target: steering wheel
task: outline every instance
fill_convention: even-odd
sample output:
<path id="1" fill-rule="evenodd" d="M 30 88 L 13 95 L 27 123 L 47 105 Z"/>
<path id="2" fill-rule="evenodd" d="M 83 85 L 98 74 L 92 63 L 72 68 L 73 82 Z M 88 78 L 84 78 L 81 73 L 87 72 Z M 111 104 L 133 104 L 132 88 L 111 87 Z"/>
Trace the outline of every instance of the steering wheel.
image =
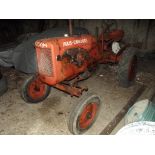
<path id="1" fill-rule="evenodd" d="M 106 20 L 102 20 L 102 23 L 103 33 L 109 33 L 110 31 L 118 28 L 117 21 L 113 19 L 104 19 Z"/>

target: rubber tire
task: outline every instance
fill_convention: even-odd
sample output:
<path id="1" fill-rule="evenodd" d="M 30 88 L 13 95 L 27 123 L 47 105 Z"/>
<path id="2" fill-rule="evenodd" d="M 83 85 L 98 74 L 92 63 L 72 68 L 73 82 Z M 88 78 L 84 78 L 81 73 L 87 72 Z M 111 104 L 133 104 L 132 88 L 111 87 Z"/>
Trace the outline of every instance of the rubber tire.
<path id="1" fill-rule="evenodd" d="M 79 102 L 80 103 L 75 104 L 72 109 L 71 112 L 68 123 L 68 128 L 71 133 L 75 135 L 83 134 L 84 133 L 90 129 L 95 122 L 99 114 L 101 107 L 102 102 L 101 101 L 100 97 L 95 94 L 91 93 L 92 94 L 88 94 L 83 97 L 82 96 Z M 87 101 L 93 101 L 95 97 L 96 99 L 97 97 L 97 99 L 99 103 L 98 111 L 93 121 L 89 127 L 90 128 L 84 129 L 86 130 L 79 131 L 77 128 L 77 121 L 79 116 L 82 112 L 85 105 L 88 105 L 86 104 L 90 102 Z"/>
<path id="2" fill-rule="evenodd" d="M 50 93 L 51 87 L 49 85 L 45 84 L 46 86 L 46 92 L 44 96 L 40 98 L 35 100 L 31 98 L 28 94 L 27 89 L 30 83 L 34 80 L 36 76 L 32 75 L 34 76 L 31 76 L 25 80 L 22 86 L 21 91 L 21 96 L 25 102 L 29 103 L 30 104 L 36 104 L 46 99 Z"/>
<path id="3" fill-rule="evenodd" d="M 0 77 L 0 96 L 2 96 L 8 89 L 8 85 L 7 78 L 1 74 Z"/>
<path id="4" fill-rule="evenodd" d="M 118 77 L 119 85 L 122 87 L 127 88 L 129 87 L 134 83 L 135 79 L 135 77 L 133 80 L 131 81 L 128 80 L 128 72 L 131 60 L 132 60 L 135 55 L 138 60 L 137 55 L 137 49 L 133 47 L 128 47 L 128 48 L 124 50 L 118 65 Z M 135 69 L 135 76 L 136 77 L 137 70 L 137 66 Z"/>

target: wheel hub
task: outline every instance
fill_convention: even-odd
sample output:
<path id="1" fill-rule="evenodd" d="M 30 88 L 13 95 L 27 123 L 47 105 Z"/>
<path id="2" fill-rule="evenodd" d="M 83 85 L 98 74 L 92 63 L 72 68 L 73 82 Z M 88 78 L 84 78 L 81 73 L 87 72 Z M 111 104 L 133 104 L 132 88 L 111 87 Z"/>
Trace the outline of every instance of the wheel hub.
<path id="1" fill-rule="evenodd" d="M 92 116 L 92 115 L 89 111 L 86 116 L 87 120 L 91 118 Z"/>
<path id="2" fill-rule="evenodd" d="M 40 81 L 39 79 L 35 79 L 35 80 L 31 82 L 28 88 L 28 92 L 29 94 L 33 99 L 37 99 L 42 97 L 43 95 L 44 97 L 45 91 L 45 84 Z"/>
<path id="3" fill-rule="evenodd" d="M 89 128 L 90 124 L 91 125 L 95 118 L 97 111 L 98 107 L 97 103 L 91 103 L 87 105 L 83 110 L 80 116 L 79 121 L 79 128 L 83 130 Z"/>

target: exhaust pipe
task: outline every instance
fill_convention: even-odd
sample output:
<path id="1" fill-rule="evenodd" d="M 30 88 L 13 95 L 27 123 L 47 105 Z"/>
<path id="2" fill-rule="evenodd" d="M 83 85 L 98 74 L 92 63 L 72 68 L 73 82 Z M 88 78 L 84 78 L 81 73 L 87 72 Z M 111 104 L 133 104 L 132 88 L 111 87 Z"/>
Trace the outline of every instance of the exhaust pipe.
<path id="1" fill-rule="evenodd" d="M 72 20 L 70 18 L 69 21 L 69 35 L 72 36 L 73 34 L 72 24 Z"/>

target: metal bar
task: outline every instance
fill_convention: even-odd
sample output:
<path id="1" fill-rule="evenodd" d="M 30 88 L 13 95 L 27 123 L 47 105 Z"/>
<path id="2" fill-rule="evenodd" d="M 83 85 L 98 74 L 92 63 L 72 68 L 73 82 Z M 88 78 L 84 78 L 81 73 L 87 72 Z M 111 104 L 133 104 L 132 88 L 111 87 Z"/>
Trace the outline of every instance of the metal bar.
<path id="1" fill-rule="evenodd" d="M 101 135 L 109 135 L 117 125 L 122 119 L 125 115 L 129 109 L 137 100 L 144 90 L 145 90 L 146 86 L 142 85 L 140 87 L 136 92 L 129 100 L 127 103 L 115 117 L 103 130 L 100 134 Z"/>
<path id="2" fill-rule="evenodd" d="M 82 95 L 82 91 L 84 90 L 76 87 L 72 87 L 68 85 L 62 84 L 56 84 L 54 87 L 67 93 L 71 95 L 71 96 L 75 96 L 78 97 Z"/>

